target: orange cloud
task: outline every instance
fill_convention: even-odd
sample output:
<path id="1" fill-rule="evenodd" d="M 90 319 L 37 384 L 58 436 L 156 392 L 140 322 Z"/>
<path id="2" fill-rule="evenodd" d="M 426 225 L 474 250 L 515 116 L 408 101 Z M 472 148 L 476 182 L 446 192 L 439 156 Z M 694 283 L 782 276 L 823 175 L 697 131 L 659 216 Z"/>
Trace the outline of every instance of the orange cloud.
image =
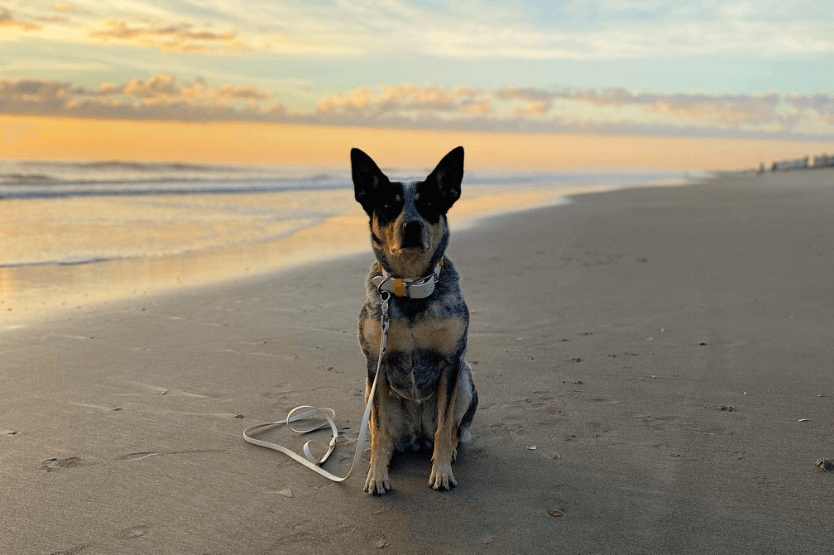
<path id="1" fill-rule="evenodd" d="M 261 90 L 254 86 L 235 86 L 224 84 L 220 89 L 214 90 L 212 94 L 215 98 L 228 99 L 265 100 L 272 97 L 272 93 Z"/>
<path id="2" fill-rule="evenodd" d="M 110 20 L 103 23 L 111 29 L 107 30 L 91 32 L 91 36 L 107 39 L 112 38 L 125 40 L 153 36 L 168 36 L 183 39 L 191 39 L 203 41 L 227 41 L 235 38 L 236 33 L 214 33 L 202 30 L 192 31 L 192 24 L 181 24 L 177 26 L 172 26 L 157 28 L 130 28 L 125 21 Z"/>
<path id="3" fill-rule="evenodd" d="M 127 84 L 117 89 L 107 88 L 109 92 L 119 92 L 124 94 L 142 97 L 154 97 L 178 95 L 181 90 L 176 77 L 166 74 L 158 74 L 144 80 L 134 78 Z"/>
<path id="4" fill-rule="evenodd" d="M 460 97 L 467 98 L 467 94 L 460 95 L 455 91 L 448 91 L 441 87 L 429 85 L 422 88 L 409 84 L 402 84 L 391 87 L 387 87 L 375 102 L 375 107 L 382 112 L 397 109 L 423 109 L 448 111 L 457 108 Z"/>
<path id="5" fill-rule="evenodd" d="M 165 52 L 185 52 L 207 54 L 233 50 L 251 50 L 251 48 L 240 40 L 235 32 L 214 32 L 202 29 L 195 29 L 192 24 L 186 23 L 161 27 L 130 27 L 127 22 L 120 20 L 108 20 L 103 23 L 106 29 L 95 30 L 88 33 L 89 37 L 108 43 L 113 40 L 125 42 L 141 46 L 155 47 Z M 219 45 L 225 48 L 212 50 L 208 45 Z"/>
<path id="6" fill-rule="evenodd" d="M 420 87 L 410 84 L 400 84 L 393 86 L 386 86 L 378 96 L 365 87 L 355 89 L 345 94 L 330 95 L 321 100 L 316 106 L 318 117 L 359 116 L 370 118 L 394 118 L 398 117 L 415 118 L 434 118 L 445 116 L 464 118 L 471 116 L 487 116 L 493 111 L 489 95 L 477 90 L 465 87 L 444 88 L 436 85 L 427 85 Z"/>
<path id="7" fill-rule="evenodd" d="M 67 82 L 56 82 L 33 79 L 15 80 L 0 80 L 0 110 L 10 114 L 85 117 L 101 119 L 162 119 L 186 121 L 265 120 L 287 113 L 279 101 L 267 107 L 257 104 L 272 97 L 272 93 L 253 86 L 225 84 L 218 88 L 210 87 L 200 80 L 185 84 L 170 74 L 158 74 L 145 79 L 135 78 L 120 86 L 106 81 L 97 89 L 73 85 Z"/>
<path id="8" fill-rule="evenodd" d="M 0 27 L 15 27 L 25 31 L 35 31 L 43 29 L 43 25 L 30 21 L 21 20 L 14 18 L 9 10 L 5 9 L 0 9 Z"/>
<path id="9" fill-rule="evenodd" d="M 327 96 L 318 102 L 316 106 L 317 111 L 324 113 L 360 113 L 366 109 L 371 103 L 373 95 L 367 88 L 361 87 L 343 94 Z"/>

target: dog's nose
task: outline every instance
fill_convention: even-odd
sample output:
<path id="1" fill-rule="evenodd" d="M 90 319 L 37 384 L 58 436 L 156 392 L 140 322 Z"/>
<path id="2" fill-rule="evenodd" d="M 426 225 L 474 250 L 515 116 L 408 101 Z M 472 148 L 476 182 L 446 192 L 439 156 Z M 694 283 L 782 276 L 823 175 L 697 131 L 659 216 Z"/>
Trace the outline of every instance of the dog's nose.
<path id="1" fill-rule="evenodd" d="M 406 223 L 403 233 L 403 248 L 422 248 L 423 244 L 422 238 L 423 228 L 422 221 L 417 220 Z"/>

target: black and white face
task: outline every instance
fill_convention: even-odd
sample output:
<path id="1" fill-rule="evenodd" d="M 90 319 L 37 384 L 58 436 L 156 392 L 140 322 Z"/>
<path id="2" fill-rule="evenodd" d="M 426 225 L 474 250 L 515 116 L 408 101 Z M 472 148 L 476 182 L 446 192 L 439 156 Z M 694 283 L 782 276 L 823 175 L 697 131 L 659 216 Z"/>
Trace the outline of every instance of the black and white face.
<path id="1" fill-rule="evenodd" d="M 372 159 L 359 149 L 353 149 L 351 153 L 352 169 L 356 200 L 362 205 L 369 217 L 374 246 L 395 255 L 405 253 L 427 253 L 434 249 L 445 232 L 446 224 L 446 213 L 460 196 L 463 173 L 463 147 L 458 147 L 445 156 L 438 165 L 425 180 L 405 183 L 389 181 Z"/>

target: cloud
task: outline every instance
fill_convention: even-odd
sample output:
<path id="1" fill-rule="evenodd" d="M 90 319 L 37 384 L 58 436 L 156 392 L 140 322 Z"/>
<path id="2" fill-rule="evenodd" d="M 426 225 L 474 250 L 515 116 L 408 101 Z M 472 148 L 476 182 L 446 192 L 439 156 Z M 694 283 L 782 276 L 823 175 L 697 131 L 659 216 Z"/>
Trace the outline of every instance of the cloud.
<path id="1" fill-rule="evenodd" d="M 799 110 L 813 110 L 819 113 L 828 114 L 834 114 L 834 96 L 822 93 L 811 95 L 789 95 L 786 100 L 788 104 Z"/>
<path id="2" fill-rule="evenodd" d="M 592 89 L 571 91 L 558 93 L 560 97 L 576 102 L 585 103 L 600 107 L 608 106 L 618 108 L 626 106 L 640 106 L 645 112 L 675 117 L 684 120 L 701 120 L 733 125 L 746 124 L 764 124 L 777 121 L 779 116 L 777 108 L 783 98 L 776 92 L 763 95 L 720 95 L 698 94 L 634 94 L 623 88 L 612 88 L 599 91 Z"/>
<path id="3" fill-rule="evenodd" d="M 285 110 L 278 101 L 267 106 L 261 103 L 273 97 L 271 92 L 247 85 L 224 85 L 220 87 L 209 87 L 201 80 L 185 83 L 170 74 L 158 74 L 145 79 L 134 78 L 124 84 L 102 83 L 98 89 L 74 85 L 68 82 L 47 81 L 34 79 L 0 80 L 0 111 L 7 114 L 75 117 L 103 119 L 167 120 L 180 121 L 249 121 L 270 120 L 269 114 L 282 114 Z"/>
<path id="4" fill-rule="evenodd" d="M 43 25 L 39 23 L 18 19 L 12 16 L 11 12 L 6 9 L 0 9 L 0 27 L 8 27 L 17 28 L 24 31 L 37 31 L 43 29 Z"/>
<path id="5" fill-rule="evenodd" d="M 655 94 L 649 93 L 634 94 L 624 88 L 590 89 L 561 89 L 551 90 L 527 88 L 508 88 L 497 91 L 496 97 L 513 104 L 512 113 L 521 117 L 545 116 L 556 113 L 575 112 L 598 117 L 619 114 L 622 118 L 640 120 L 640 114 L 654 116 L 654 121 L 664 120 L 668 125 L 706 125 L 735 127 L 774 124 L 787 125 L 789 118 L 783 116 L 778 109 L 786 101 L 777 93 L 762 95 Z"/>
<path id="6" fill-rule="evenodd" d="M 800 119 L 803 114 L 811 113 L 816 115 L 818 121 L 826 125 L 834 127 L 834 96 L 822 93 L 811 95 L 791 95 L 786 98 L 786 102 L 794 111 L 789 115 L 795 119 Z"/>
<path id="7" fill-rule="evenodd" d="M 75 4 L 59 2 L 51 6 L 25 5 L 26 18 L 15 17 L 7 10 L 0 8 L 0 27 L 12 27 L 28 31 L 44 31 L 37 36 L 42 41 L 96 43 L 104 47 L 114 44 L 129 45 L 138 48 L 154 48 L 160 51 L 213 56 L 239 55 L 248 52 L 268 52 L 285 57 L 338 58 L 353 57 L 368 51 L 360 45 L 367 42 L 368 34 L 359 24 L 345 24 L 355 14 L 347 7 L 319 11 L 304 4 L 286 5 L 263 1 L 239 6 L 233 1 L 228 4 L 207 4 L 198 9 L 188 7 L 180 3 L 149 3 L 143 0 L 114 0 L 103 13 L 99 5 L 82 2 Z M 340 16 L 335 14 L 341 10 L 345 12 Z M 9 35 L 0 38 L 15 38 Z"/>
<path id="8" fill-rule="evenodd" d="M 125 21 L 111 20 L 104 23 L 110 30 L 94 32 L 90 35 L 102 38 L 115 38 L 124 40 L 140 38 L 148 36 L 165 36 L 183 39 L 191 39 L 203 41 L 227 41 L 235 38 L 235 33 L 215 33 L 203 30 L 193 30 L 193 25 L 185 24 L 156 28 L 149 27 L 143 28 L 130 28 Z"/>
<path id="9" fill-rule="evenodd" d="M 72 5 L 65 2 L 55 2 L 52 7 L 56 11 L 62 12 L 71 14 L 77 12 L 76 8 Z"/>
<path id="10" fill-rule="evenodd" d="M 102 41 L 106 44 L 112 41 L 118 41 L 130 43 L 138 46 L 159 48 L 162 52 L 183 52 L 207 54 L 234 50 L 238 51 L 252 49 L 239 39 L 236 32 L 215 32 L 198 28 L 189 23 L 181 23 L 176 25 L 160 26 L 131 27 L 126 21 L 118 20 L 108 20 L 103 23 L 104 29 L 93 30 L 88 33 L 90 38 Z"/>
<path id="11" fill-rule="evenodd" d="M 144 78 L 134 78 L 119 84 L 104 81 L 97 88 L 65 82 L 34 79 L 0 80 L 0 113 L 14 115 L 66 116 L 87 118 L 189 121 L 247 121 L 469 130 L 641 134 L 780 137 L 785 138 L 834 138 L 834 97 L 826 94 L 802 95 L 773 92 L 759 95 L 733 95 L 634 93 L 622 88 L 599 89 L 547 89 L 528 87 L 481 89 L 466 87 L 443 87 L 431 84 L 420 86 L 407 83 L 358 88 L 322 97 L 312 109 L 289 110 L 273 92 L 252 85 L 228 83 L 213 87 L 204 80 L 183 81 L 170 74 L 159 74 Z"/>
<path id="12" fill-rule="evenodd" d="M 0 98 L 19 98 L 36 102 L 42 100 L 46 100 L 54 98 L 63 98 L 78 95 L 89 94 L 89 90 L 82 86 L 75 86 L 68 82 L 47 81 L 35 79 L 19 79 L 17 80 L 0 80 Z"/>
<path id="13" fill-rule="evenodd" d="M 366 111 L 371 103 L 373 96 L 370 90 L 364 87 L 361 87 L 348 92 L 335 95 L 329 95 L 318 102 L 316 106 L 316 110 L 321 113 L 344 114 L 350 114 L 363 115 Z"/>
<path id="14" fill-rule="evenodd" d="M 274 95 L 271 92 L 263 91 L 254 86 L 249 86 L 239 85 L 235 86 L 224 84 L 221 88 L 213 91 L 212 95 L 218 99 L 242 99 L 255 101 L 256 100 L 264 100 L 272 97 Z"/>
<path id="15" fill-rule="evenodd" d="M 433 85 L 421 87 L 410 84 L 401 84 L 392 86 L 385 86 L 377 96 L 364 86 L 345 93 L 327 96 L 316 104 L 316 112 L 319 117 L 337 119 L 343 117 L 365 118 L 385 120 L 391 117 L 417 120 L 424 116 L 485 115 L 491 111 L 490 99 L 485 94 L 474 89 L 463 87 L 445 88 Z"/>
<path id="16" fill-rule="evenodd" d="M 725 100 L 719 99 L 685 99 L 671 98 L 667 100 L 659 100 L 648 106 L 646 110 L 662 114 L 675 116 L 683 119 L 715 121 L 724 124 L 734 125 L 739 124 L 764 124 L 778 121 L 779 116 L 775 109 L 777 103 L 771 103 L 764 99 L 754 98 Z M 771 99 L 778 101 L 778 95 Z"/>
<path id="17" fill-rule="evenodd" d="M 182 92 L 182 88 L 178 83 L 177 78 L 171 75 L 165 74 L 159 74 L 143 80 L 135 78 L 125 85 L 120 87 L 114 87 L 109 84 L 102 87 L 102 92 L 106 94 L 115 94 L 119 93 L 123 94 L 136 96 L 142 98 L 153 98 L 179 96 Z"/>

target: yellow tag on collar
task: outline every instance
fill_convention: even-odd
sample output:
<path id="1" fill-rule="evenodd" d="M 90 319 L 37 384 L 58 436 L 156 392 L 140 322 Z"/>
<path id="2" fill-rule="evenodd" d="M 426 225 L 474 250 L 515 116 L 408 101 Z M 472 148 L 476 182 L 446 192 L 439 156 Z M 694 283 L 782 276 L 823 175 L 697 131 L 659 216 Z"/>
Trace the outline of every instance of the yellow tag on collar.
<path id="1" fill-rule="evenodd" d="M 405 296 L 405 290 L 403 284 L 403 279 L 398 278 L 394 278 L 394 294 L 397 296 Z"/>

